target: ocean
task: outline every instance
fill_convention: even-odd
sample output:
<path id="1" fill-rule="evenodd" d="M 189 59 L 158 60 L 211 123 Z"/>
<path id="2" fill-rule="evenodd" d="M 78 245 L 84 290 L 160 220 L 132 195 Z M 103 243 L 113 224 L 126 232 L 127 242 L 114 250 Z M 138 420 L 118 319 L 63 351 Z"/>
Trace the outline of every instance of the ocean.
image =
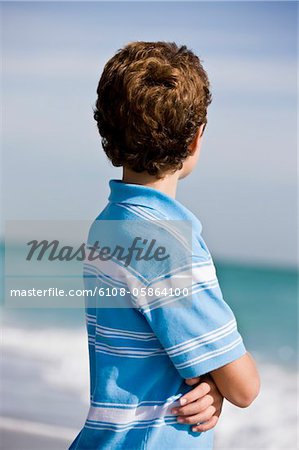
<path id="1" fill-rule="evenodd" d="M 2 289 L 2 356 L 1 409 L 4 450 L 29 449 L 66 449 L 83 424 L 88 410 L 89 387 L 88 372 L 88 350 L 83 309 L 10 309 L 5 306 Z M 261 394 L 249 408 L 239 409 L 225 401 L 221 418 L 216 428 L 214 449 L 296 449 L 297 395 L 296 385 L 297 373 L 297 291 L 298 275 L 295 269 L 252 266 L 214 260 L 224 298 L 235 313 L 245 345 L 256 359 L 261 376 Z M 3 246 L 1 256 L 3 280 Z"/>

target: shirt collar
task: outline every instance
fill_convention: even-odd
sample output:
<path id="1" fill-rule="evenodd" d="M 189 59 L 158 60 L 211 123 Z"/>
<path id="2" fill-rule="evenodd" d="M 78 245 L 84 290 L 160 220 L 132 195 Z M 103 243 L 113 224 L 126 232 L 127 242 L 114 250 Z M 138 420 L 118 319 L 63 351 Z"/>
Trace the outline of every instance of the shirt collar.
<path id="1" fill-rule="evenodd" d="M 122 203 L 145 206 L 157 210 L 167 217 L 167 219 L 178 220 L 188 220 L 195 224 L 198 232 L 201 232 L 202 228 L 200 221 L 196 218 L 192 212 L 190 211 L 177 200 L 158 190 L 147 186 L 135 184 L 126 183 L 121 180 L 112 179 L 109 183 L 110 189 L 110 194 L 108 200 L 112 203 Z"/>

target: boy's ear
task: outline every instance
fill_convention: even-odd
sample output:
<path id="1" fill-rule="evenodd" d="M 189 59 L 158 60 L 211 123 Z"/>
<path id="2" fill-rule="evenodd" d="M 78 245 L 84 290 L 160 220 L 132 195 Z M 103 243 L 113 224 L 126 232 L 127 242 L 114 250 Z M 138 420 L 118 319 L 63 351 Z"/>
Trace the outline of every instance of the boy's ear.
<path id="1" fill-rule="evenodd" d="M 205 123 L 203 123 L 198 129 L 196 134 L 192 142 L 189 146 L 189 150 L 191 155 L 193 155 L 198 147 L 200 140 L 202 137 L 205 126 Z"/>

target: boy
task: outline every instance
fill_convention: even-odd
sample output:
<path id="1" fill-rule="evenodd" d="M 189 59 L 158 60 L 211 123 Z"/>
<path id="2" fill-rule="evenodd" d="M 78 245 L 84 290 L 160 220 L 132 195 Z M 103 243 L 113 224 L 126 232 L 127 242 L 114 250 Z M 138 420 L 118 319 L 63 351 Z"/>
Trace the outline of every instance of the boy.
<path id="1" fill-rule="evenodd" d="M 105 247 L 97 246 L 98 259 L 92 258 L 85 263 L 85 285 L 99 293 L 91 304 L 89 298 L 86 306 L 89 341 L 91 404 L 86 423 L 69 449 L 210 449 L 213 445 L 213 432 L 221 407 L 221 395 L 238 407 L 247 407 L 259 393 L 259 378 L 254 361 L 245 348 L 232 311 L 223 299 L 210 253 L 201 235 L 201 225 L 198 219 L 175 199 L 177 181 L 190 173 L 198 160 L 203 132 L 207 121 L 207 108 L 211 101 L 208 78 L 197 56 L 184 46 L 162 42 L 134 42 L 122 49 L 106 64 L 97 89 L 98 97 L 94 114 L 106 154 L 114 166 L 123 166 L 123 180 L 110 180 L 111 191 L 108 204 L 91 227 L 88 240 L 90 247 L 104 239 Z M 136 258 L 126 259 L 124 248 L 131 248 Z M 142 254 L 148 242 L 153 253 Z M 193 228 L 190 238 L 187 223 Z M 187 385 L 198 385 L 191 391 Z"/>

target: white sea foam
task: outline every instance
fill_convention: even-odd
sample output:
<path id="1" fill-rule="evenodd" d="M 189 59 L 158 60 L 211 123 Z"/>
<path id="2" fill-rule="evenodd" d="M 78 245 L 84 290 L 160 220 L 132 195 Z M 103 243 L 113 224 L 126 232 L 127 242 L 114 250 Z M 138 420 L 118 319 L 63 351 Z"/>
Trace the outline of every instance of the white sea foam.
<path id="1" fill-rule="evenodd" d="M 297 375 L 295 370 L 291 370 L 274 364 L 260 362 L 258 358 L 258 365 L 261 378 L 261 390 L 258 397 L 249 408 L 243 409 L 238 408 L 225 401 L 222 414 L 217 426 L 217 431 L 215 435 L 215 449 L 257 449 L 294 450 L 298 448 L 296 431 L 297 417 Z"/>
<path id="2" fill-rule="evenodd" d="M 27 359 L 28 367 L 32 361 L 34 367 L 38 366 L 38 370 L 40 381 L 55 388 L 67 390 L 69 392 L 75 392 L 80 398 L 80 400 L 86 403 L 89 401 L 88 346 L 86 332 L 84 328 L 77 328 L 73 330 L 55 329 L 22 329 L 6 328 L 3 332 L 3 351 L 8 355 L 11 362 L 12 358 L 17 366 L 19 361 L 20 369 L 23 361 Z M 36 371 L 32 376 L 36 377 Z"/>
<path id="3" fill-rule="evenodd" d="M 26 419 L 20 411 L 19 395 L 24 395 L 23 391 L 27 389 L 32 399 L 31 419 L 34 419 L 34 395 L 36 402 L 40 402 L 46 388 L 54 392 L 62 393 L 72 399 L 72 406 L 76 400 L 79 408 L 72 407 L 74 422 L 64 423 L 60 419 L 60 425 L 75 426 L 84 419 L 85 412 L 79 405 L 87 405 L 89 396 L 88 361 L 87 339 L 84 328 L 66 329 L 16 329 L 12 327 L 5 327 L 3 338 L 4 386 L 13 387 L 14 396 L 9 397 L 9 414 Z M 262 384 L 261 393 L 254 403 L 248 409 L 241 409 L 225 402 L 222 415 L 216 429 L 215 449 L 267 449 L 292 450 L 297 448 L 296 439 L 296 370 L 279 365 L 263 362 L 261 356 L 257 355 Z M 64 404 L 65 414 L 71 409 L 71 405 L 67 400 Z M 46 416 L 42 418 L 40 410 L 36 415 L 36 419 L 46 422 Z M 47 402 L 48 408 L 56 408 L 55 400 L 51 403 Z M 55 417 L 62 412 L 56 410 Z"/>

